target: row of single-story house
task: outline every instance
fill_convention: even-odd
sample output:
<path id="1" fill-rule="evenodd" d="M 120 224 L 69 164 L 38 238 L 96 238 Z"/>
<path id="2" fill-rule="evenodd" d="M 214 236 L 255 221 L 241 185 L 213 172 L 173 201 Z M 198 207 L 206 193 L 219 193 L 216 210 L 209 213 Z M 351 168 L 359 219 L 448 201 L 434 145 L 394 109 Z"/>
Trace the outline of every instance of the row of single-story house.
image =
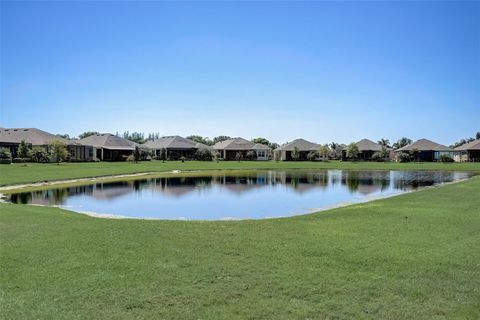
<path id="1" fill-rule="evenodd" d="M 87 161 L 92 160 L 92 150 L 91 146 L 85 145 L 79 142 L 81 140 L 68 140 L 42 130 L 35 128 L 0 128 L 0 147 L 9 149 L 14 158 L 18 157 L 18 148 L 21 142 L 25 141 L 29 148 L 36 147 L 41 147 L 48 151 L 50 143 L 55 140 L 58 140 L 66 144 L 71 160 L 76 161 Z"/>
<path id="2" fill-rule="evenodd" d="M 177 160 L 181 158 L 194 159 L 197 151 L 206 149 L 216 153 L 221 160 L 235 160 L 239 157 L 245 159 L 253 155 L 256 160 L 270 160 L 275 153 L 277 159 L 283 161 L 294 160 L 293 151 L 298 151 L 298 160 L 306 160 L 309 153 L 313 151 L 319 151 L 321 145 L 304 139 L 297 139 L 284 144 L 272 151 L 269 146 L 257 143 L 238 137 L 219 142 L 212 146 L 208 146 L 179 136 L 169 136 L 147 141 L 143 144 L 138 144 L 134 142 L 109 133 L 94 134 L 85 138 L 68 140 L 36 128 L 0 128 L 0 147 L 8 148 L 11 152 L 13 157 L 18 157 L 18 148 L 21 141 L 25 141 L 30 148 L 36 146 L 45 148 L 48 152 L 49 144 L 56 139 L 65 143 L 72 161 L 112 161 L 121 160 L 134 152 L 137 147 L 152 151 L 153 156 L 159 158 L 163 153 L 167 159 Z M 442 155 L 449 156 L 458 162 L 473 161 L 480 161 L 480 139 L 463 145 L 454 149 L 426 139 L 420 139 L 404 147 L 394 150 L 388 149 L 391 158 L 399 152 L 416 153 L 416 160 L 423 161 L 438 161 Z M 362 160 L 372 160 L 373 154 L 382 150 L 382 145 L 367 139 L 363 139 L 355 143 L 359 151 L 358 158 Z M 342 151 L 342 158 L 347 160 L 346 147 Z"/>

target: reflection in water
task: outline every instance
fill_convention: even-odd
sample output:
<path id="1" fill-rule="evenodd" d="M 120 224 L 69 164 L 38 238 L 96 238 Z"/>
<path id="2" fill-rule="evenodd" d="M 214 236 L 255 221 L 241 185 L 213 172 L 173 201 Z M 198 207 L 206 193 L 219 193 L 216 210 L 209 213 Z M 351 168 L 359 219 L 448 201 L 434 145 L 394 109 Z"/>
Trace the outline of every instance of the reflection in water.
<path id="1" fill-rule="evenodd" d="M 64 206 L 76 211 L 90 211 L 136 217 L 151 217 L 169 219 L 221 219 L 226 217 L 245 218 L 262 218 L 268 216 L 282 216 L 303 213 L 347 202 L 367 201 L 369 197 L 395 194 L 444 182 L 468 178 L 472 174 L 459 172 L 399 171 L 345 171 L 337 170 L 299 171 L 254 171 L 237 175 L 233 172 L 220 175 L 188 177 L 168 177 L 116 182 L 100 183 L 89 185 L 14 194 L 10 195 L 10 201 L 14 203 Z"/>

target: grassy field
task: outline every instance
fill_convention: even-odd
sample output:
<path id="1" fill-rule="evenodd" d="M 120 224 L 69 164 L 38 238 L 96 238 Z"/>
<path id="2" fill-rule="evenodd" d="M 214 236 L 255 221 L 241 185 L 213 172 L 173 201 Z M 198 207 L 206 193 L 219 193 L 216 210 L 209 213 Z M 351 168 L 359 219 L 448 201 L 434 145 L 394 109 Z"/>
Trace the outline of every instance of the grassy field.
<path id="1" fill-rule="evenodd" d="M 18 184 L 42 181 L 62 180 L 76 178 L 94 177 L 147 172 L 161 172 L 175 170 L 208 170 L 247 169 L 325 169 L 366 170 L 437 170 L 480 171 L 480 163 L 399 163 L 391 162 L 387 163 L 369 162 L 342 162 L 338 161 L 322 162 L 284 162 L 266 161 L 238 162 L 234 161 L 228 162 L 209 162 L 189 161 L 184 163 L 178 162 L 170 162 L 153 161 L 137 163 L 118 162 L 82 163 L 42 164 L 22 164 L 0 165 L 0 186 L 5 185 Z"/>
<path id="2" fill-rule="evenodd" d="M 98 219 L 53 208 L 21 205 L 0 204 L 0 258 L 1 314 L 6 319 L 328 319 L 480 319 L 480 177 L 468 181 L 376 201 L 293 218 L 234 222 L 196 222 Z M 146 171 L 156 164 L 141 164 Z"/>

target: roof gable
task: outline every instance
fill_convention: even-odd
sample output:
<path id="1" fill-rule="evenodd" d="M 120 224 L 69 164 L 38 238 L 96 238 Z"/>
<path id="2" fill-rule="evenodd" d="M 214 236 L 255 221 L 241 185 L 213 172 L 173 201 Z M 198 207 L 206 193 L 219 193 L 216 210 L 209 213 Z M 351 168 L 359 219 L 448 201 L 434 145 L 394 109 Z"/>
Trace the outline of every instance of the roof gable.
<path id="1" fill-rule="evenodd" d="M 292 151 L 296 148 L 300 151 L 315 151 L 319 149 L 321 145 L 306 140 L 304 139 L 299 138 L 292 141 L 281 146 L 277 149 L 275 150 L 288 151 Z"/>
<path id="2" fill-rule="evenodd" d="M 258 144 L 256 144 L 251 148 L 254 150 L 270 150 L 272 149 L 268 146 L 264 144 L 256 143 Z"/>
<path id="3" fill-rule="evenodd" d="M 382 150 L 382 146 L 379 144 L 372 141 L 368 139 L 363 139 L 359 141 L 356 144 L 360 152 L 361 151 L 380 151 Z"/>
<path id="4" fill-rule="evenodd" d="M 212 148 L 215 150 L 248 150 L 252 149 L 255 144 L 255 143 L 249 141 L 243 138 L 238 137 L 216 143 Z"/>
<path id="5" fill-rule="evenodd" d="M 90 145 L 97 148 L 116 149 L 132 150 L 136 148 L 135 147 L 134 142 L 112 134 L 108 133 L 104 133 L 100 134 L 95 134 L 76 141 L 83 145 Z"/>
<path id="6" fill-rule="evenodd" d="M 184 138 L 180 136 L 166 136 L 158 139 L 153 140 L 149 140 L 145 142 L 145 146 L 152 149 L 195 149 L 197 143 L 189 139 Z"/>
<path id="7" fill-rule="evenodd" d="M 411 151 L 415 149 L 419 151 L 451 151 L 452 149 L 448 147 L 432 141 L 427 139 L 419 139 L 413 143 L 398 149 L 395 151 Z"/>

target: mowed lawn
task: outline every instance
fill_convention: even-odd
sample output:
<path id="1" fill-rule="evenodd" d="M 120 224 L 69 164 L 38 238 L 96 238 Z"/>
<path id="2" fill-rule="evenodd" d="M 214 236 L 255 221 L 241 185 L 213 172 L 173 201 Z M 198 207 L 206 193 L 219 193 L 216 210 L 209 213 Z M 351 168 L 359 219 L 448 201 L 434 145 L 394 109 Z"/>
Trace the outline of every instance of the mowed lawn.
<path id="1" fill-rule="evenodd" d="M 166 162 L 158 161 L 147 161 L 138 163 L 116 162 L 83 163 L 39 164 L 30 163 L 22 164 L 0 165 L 0 186 L 43 181 L 63 180 L 67 179 L 104 176 L 124 174 L 178 170 L 188 171 L 199 170 L 258 169 L 334 169 L 357 170 L 421 170 L 480 171 L 480 163 L 400 163 L 390 162 L 386 163 L 370 162 L 343 162 L 339 161 L 319 162 L 286 162 L 264 161 L 226 161 L 214 162 L 188 161 L 183 163 L 178 161 L 170 161 Z"/>
<path id="2" fill-rule="evenodd" d="M 0 204 L 0 256 L 1 314 L 4 319 L 480 319 L 480 177 L 467 181 L 376 201 L 293 218 L 252 221 L 224 222 L 196 222 L 98 219 L 53 208 L 22 205 Z"/>

